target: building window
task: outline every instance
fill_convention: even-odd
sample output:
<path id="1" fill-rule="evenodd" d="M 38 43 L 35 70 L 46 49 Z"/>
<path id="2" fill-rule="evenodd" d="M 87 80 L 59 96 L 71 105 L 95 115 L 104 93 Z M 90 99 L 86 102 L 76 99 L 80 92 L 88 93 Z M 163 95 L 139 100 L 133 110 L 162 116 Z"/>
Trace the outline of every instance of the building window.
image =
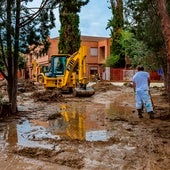
<path id="1" fill-rule="evenodd" d="M 105 59 L 105 46 L 101 47 L 100 48 L 100 55 L 101 59 Z"/>
<path id="2" fill-rule="evenodd" d="M 90 48 L 90 56 L 98 56 L 98 48 L 92 48 L 94 47 Z"/>
<path id="3" fill-rule="evenodd" d="M 92 75 L 96 75 L 98 72 L 98 67 L 97 66 L 94 66 L 90 67 L 90 74 Z"/>

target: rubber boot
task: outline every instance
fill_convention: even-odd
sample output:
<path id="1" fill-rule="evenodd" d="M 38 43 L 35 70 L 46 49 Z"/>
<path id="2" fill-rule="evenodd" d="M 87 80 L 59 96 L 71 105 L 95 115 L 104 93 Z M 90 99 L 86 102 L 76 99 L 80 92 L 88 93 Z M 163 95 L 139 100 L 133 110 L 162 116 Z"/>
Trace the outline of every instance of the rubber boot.
<path id="1" fill-rule="evenodd" d="M 147 113 L 149 114 L 149 117 L 150 119 L 154 119 L 154 112 L 152 111 Z"/>
<path id="2" fill-rule="evenodd" d="M 141 113 L 141 114 L 144 113 L 144 104 L 142 104 Z"/>
<path id="3" fill-rule="evenodd" d="M 141 118 L 143 118 L 142 111 L 142 109 L 137 109 L 138 113 L 138 117 Z"/>

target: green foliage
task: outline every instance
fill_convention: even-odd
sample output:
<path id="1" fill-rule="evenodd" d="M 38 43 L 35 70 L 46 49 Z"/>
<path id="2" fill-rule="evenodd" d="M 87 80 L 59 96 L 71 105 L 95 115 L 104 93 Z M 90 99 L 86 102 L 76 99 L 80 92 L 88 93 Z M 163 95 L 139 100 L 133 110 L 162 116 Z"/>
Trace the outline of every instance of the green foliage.
<path id="1" fill-rule="evenodd" d="M 81 7 L 85 5 L 90 1 L 88 0 L 84 0 L 86 1 L 80 0 L 74 0 L 66 1 L 68 0 L 63 0 L 59 5 L 59 15 L 61 26 L 59 32 L 59 43 L 58 47 L 59 49 L 59 53 L 72 54 L 77 51 L 80 47 L 81 40 L 80 39 L 81 36 L 79 28 L 79 17 L 78 12 L 80 12 Z"/>
<path id="2" fill-rule="evenodd" d="M 123 30 L 121 32 L 121 36 L 119 40 L 119 42 L 124 49 L 128 47 L 132 40 L 133 42 L 134 38 L 134 34 L 129 31 Z"/>
<path id="3" fill-rule="evenodd" d="M 137 39 L 145 41 L 148 45 L 149 46 L 155 46 L 157 49 L 163 42 L 163 41 L 160 24 L 160 20 L 158 15 L 157 14 L 157 5 L 155 0 L 142 0 L 144 1 L 137 0 L 131 1 L 133 0 L 128 0 L 127 3 L 127 7 L 125 11 L 127 11 L 125 13 L 127 16 L 127 24 L 133 25 L 133 27 L 131 27 L 132 32 L 134 33 Z M 131 16 L 131 21 L 128 17 L 129 16 Z"/>
<path id="4" fill-rule="evenodd" d="M 133 69 L 136 65 L 141 64 L 148 68 L 151 67 L 154 71 L 161 65 L 166 68 L 166 57 L 164 56 L 165 46 L 163 36 L 161 31 L 160 20 L 157 14 L 157 6 L 156 1 L 152 0 L 128 0 L 124 1 L 125 5 L 124 4 L 125 18 L 125 22 L 121 19 L 121 14 L 123 14 L 122 8 L 120 7 L 121 1 L 117 0 L 110 0 L 111 8 L 114 17 L 109 20 L 107 27 L 111 32 L 111 36 L 113 40 L 111 47 L 112 58 L 117 55 L 120 57 L 118 62 L 112 62 L 112 60 L 108 60 L 106 63 L 110 62 L 115 64 L 109 64 L 113 67 L 122 67 L 124 62 L 123 61 L 125 56 L 129 58 L 131 62 Z M 170 9 L 170 3 L 167 3 L 167 8 Z M 120 16 L 116 16 L 119 14 Z M 169 11 L 170 14 L 170 10 Z"/>
<path id="5" fill-rule="evenodd" d="M 144 1 L 138 0 L 127 0 L 126 5 L 125 11 L 126 21 L 126 25 L 134 35 L 135 36 L 137 40 L 145 42 L 146 47 L 146 51 L 148 49 L 152 51 L 152 56 L 154 56 L 158 57 L 162 56 L 162 59 L 153 61 L 155 66 L 156 65 L 161 65 L 166 68 L 165 62 L 166 58 L 164 51 L 165 51 L 165 44 L 162 32 L 161 27 L 160 19 L 158 15 L 157 2 L 158 1 L 152 0 L 142 0 Z M 168 0 L 167 3 L 167 8 L 170 15 L 170 3 Z M 163 62 L 161 63 L 160 63 L 161 60 Z M 158 64 L 157 61 L 159 61 L 159 62 Z"/>
<path id="6" fill-rule="evenodd" d="M 54 28 L 55 27 L 54 20 L 55 22 L 55 17 L 53 11 L 54 7 L 55 9 L 58 1 L 54 1 L 54 2 L 51 0 L 48 1 L 44 0 L 45 1 L 42 0 L 41 7 L 39 10 L 27 8 L 25 0 L 24 0 L 22 4 L 22 11 L 20 22 L 20 48 L 21 52 L 26 53 L 30 52 L 29 51 L 28 47 L 33 44 L 37 46 L 40 45 L 44 44 L 48 44 L 47 39 L 47 38 L 50 34 L 50 29 Z M 46 51 L 49 49 L 45 48 L 45 52 Z"/>
<path id="7" fill-rule="evenodd" d="M 28 46 L 33 44 L 36 45 L 40 45 L 44 42 L 44 50 L 47 51 L 49 46 L 49 43 L 47 42 L 47 38 L 49 35 L 49 30 L 55 26 L 54 23 L 54 19 L 55 21 L 54 15 L 52 11 L 56 4 L 56 1 L 55 3 L 51 0 L 47 2 L 46 1 L 42 1 L 41 8 L 37 11 L 33 11 L 36 9 L 31 9 L 26 6 L 28 2 L 30 2 L 33 0 L 26 0 L 22 1 L 20 8 L 21 9 L 16 9 L 16 5 L 15 4 L 11 2 L 11 20 L 12 21 L 6 22 L 7 20 L 7 5 L 6 0 L 0 2 L 0 17 L 1 15 L 0 24 L 0 33 L 1 31 L 0 38 L 1 47 L 0 50 L 0 59 L 1 61 L 0 66 L 4 65 L 3 68 L 8 66 L 5 62 L 7 62 L 8 57 L 7 49 L 10 49 L 9 48 L 6 41 L 7 39 L 7 28 L 10 27 L 10 31 L 11 45 L 11 56 L 14 57 L 15 41 L 16 33 L 15 28 L 19 26 L 19 41 L 18 46 L 19 44 L 18 52 L 24 53 L 29 52 L 28 50 Z M 20 10 L 20 19 L 18 25 L 16 25 L 16 20 L 13 18 L 16 18 L 16 10 Z M 22 65 L 23 65 L 21 61 L 20 63 Z M 8 23 L 10 22 L 10 26 Z M 45 8 L 45 10 L 42 9 Z M 19 55 L 18 56 L 20 59 Z"/>
<path id="8" fill-rule="evenodd" d="M 111 67 L 115 67 L 115 65 L 119 62 L 120 58 L 120 56 L 118 55 L 112 55 L 110 56 L 106 59 L 105 67 L 106 66 Z"/>
<path id="9" fill-rule="evenodd" d="M 123 11 L 123 1 L 121 0 L 116 0 L 118 1 L 112 0 L 110 0 L 111 7 L 110 8 L 112 11 L 113 16 L 109 21 L 107 25 L 107 29 L 110 29 L 111 33 L 112 40 L 111 49 L 111 58 L 116 57 L 115 60 L 117 60 L 117 56 L 119 56 L 119 61 L 114 64 L 113 66 L 116 67 L 124 67 L 125 65 L 125 57 L 123 53 L 122 52 L 121 46 L 119 42 L 121 34 L 120 36 L 120 34 L 124 24 Z"/>
<path id="10" fill-rule="evenodd" d="M 79 25 L 79 16 L 76 14 L 68 14 L 67 16 L 63 15 L 65 16 L 60 15 L 61 29 L 60 27 L 59 34 L 60 34 L 59 39 L 59 53 L 72 54 L 78 50 L 80 46 L 80 31 L 78 27 Z"/>
<path id="11" fill-rule="evenodd" d="M 124 30 L 121 33 L 120 41 L 119 42 L 122 47 L 123 52 L 124 50 L 125 56 L 126 56 L 130 59 L 132 67 L 134 68 L 138 65 L 144 65 L 146 67 L 150 67 L 152 64 L 149 59 L 151 56 L 151 51 L 148 49 L 146 44 L 142 41 L 137 40 L 134 36 L 134 34 L 128 31 Z"/>

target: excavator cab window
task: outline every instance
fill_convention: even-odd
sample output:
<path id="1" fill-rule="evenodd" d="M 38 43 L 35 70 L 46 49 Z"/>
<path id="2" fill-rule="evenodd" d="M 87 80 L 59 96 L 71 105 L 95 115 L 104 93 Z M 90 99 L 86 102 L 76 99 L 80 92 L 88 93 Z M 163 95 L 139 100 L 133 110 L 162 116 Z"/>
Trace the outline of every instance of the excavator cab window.
<path id="1" fill-rule="evenodd" d="M 45 73 L 49 72 L 50 68 L 49 70 L 49 66 L 42 66 L 41 68 L 41 72 L 44 73 Z"/>
<path id="2" fill-rule="evenodd" d="M 54 55 L 53 57 L 52 55 L 51 62 L 50 77 L 55 77 L 57 76 L 64 75 L 64 73 L 66 66 L 66 62 L 67 56 L 63 55 Z"/>
<path id="3" fill-rule="evenodd" d="M 62 55 L 53 55 L 51 58 L 51 63 L 50 68 L 48 73 L 46 73 L 44 74 L 48 77 L 55 77 L 57 76 L 64 75 L 65 70 L 66 66 L 66 61 L 68 56 Z"/>
<path id="4" fill-rule="evenodd" d="M 57 56 L 59 57 L 55 57 L 54 60 L 54 74 L 57 75 L 63 75 L 64 73 L 65 68 L 66 64 L 66 57 L 61 56 L 63 57 L 61 57 Z"/>

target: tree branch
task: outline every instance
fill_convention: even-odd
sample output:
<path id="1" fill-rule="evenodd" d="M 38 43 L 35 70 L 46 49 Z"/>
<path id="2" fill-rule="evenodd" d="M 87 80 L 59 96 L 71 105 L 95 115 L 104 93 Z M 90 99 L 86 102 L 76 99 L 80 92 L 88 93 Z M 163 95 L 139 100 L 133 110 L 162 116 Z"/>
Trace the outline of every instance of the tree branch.
<path id="1" fill-rule="evenodd" d="M 49 0 L 46 0 L 46 2 L 45 0 L 43 4 L 43 1 L 38 9 L 37 7 L 38 10 L 33 14 L 29 17 L 27 18 L 29 19 L 27 19 L 21 23 L 20 24 L 19 28 L 20 26 L 20 28 L 23 27 L 31 22 L 33 21 L 31 20 L 34 20 L 40 13 L 44 8 L 45 10 L 45 7 L 47 4 Z"/>

